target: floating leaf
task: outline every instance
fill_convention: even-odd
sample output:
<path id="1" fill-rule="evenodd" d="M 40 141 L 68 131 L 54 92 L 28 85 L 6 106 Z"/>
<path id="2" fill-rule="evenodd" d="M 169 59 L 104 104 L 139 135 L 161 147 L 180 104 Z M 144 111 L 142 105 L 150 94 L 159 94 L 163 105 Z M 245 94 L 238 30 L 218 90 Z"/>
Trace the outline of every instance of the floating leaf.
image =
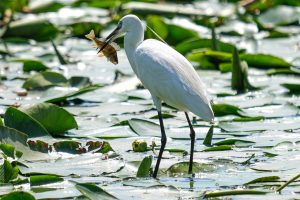
<path id="1" fill-rule="evenodd" d="M 263 116 L 258 116 L 254 117 L 238 117 L 233 119 L 233 121 L 245 122 L 250 121 L 259 121 L 265 119 L 265 117 Z"/>
<path id="2" fill-rule="evenodd" d="M 136 176 L 139 177 L 149 177 L 150 175 L 150 169 L 152 165 L 152 156 L 148 156 L 144 158 L 141 163 L 138 169 L 137 174 Z"/>
<path id="3" fill-rule="evenodd" d="M 257 183 L 272 182 L 279 180 L 281 178 L 278 176 L 265 176 L 267 177 L 263 177 L 257 178 L 246 183 L 244 184 L 247 185 Z"/>
<path id="4" fill-rule="evenodd" d="M 2 143 L 4 144 L 0 144 L 0 149 L 5 155 L 14 159 L 15 159 L 16 156 L 18 158 L 21 157 L 23 153 L 19 151 L 16 151 L 14 146 L 11 146 L 13 145 Z"/>
<path id="5" fill-rule="evenodd" d="M 62 85 L 66 84 L 68 80 L 62 75 L 56 72 L 46 71 L 38 74 L 34 75 L 25 81 L 22 87 L 29 90 L 40 89 L 58 85 Z"/>
<path id="6" fill-rule="evenodd" d="M 280 5 L 273 8 L 268 9 L 267 11 L 261 14 L 258 18 L 259 22 L 265 25 L 265 26 L 272 27 L 278 25 L 288 25 L 298 21 L 300 16 L 300 12 L 296 9 L 296 7 Z"/>
<path id="7" fill-rule="evenodd" d="M 162 17 L 158 16 L 148 16 L 146 22 L 147 22 L 147 26 L 149 27 L 159 35 L 162 39 L 166 39 L 166 38 L 168 35 L 168 30 L 167 25 L 164 21 Z M 149 38 L 156 38 L 156 35 L 150 31 L 148 28 L 146 31 L 146 36 Z"/>
<path id="8" fill-rule="evenodd" d="M 4 117 L 4 121 L 6 126 L 13 128 L 27 134 L 30 137 L 49 136 L 49 132 L 45 129 L 45 127 L 35 119 L 29 115 L 23 112 L 22 111 L 12 107 L 11 107 L 6 110 Z"/>
<path id="9" fill-rule="evenodd" d="M 14 60 L 14 62 L 22 62 L 23 64 L 23 70 L 24 72 L 37 71 L 44 71 L 50 68 L 48 67 L 40 61 L 36 60 L 24 59 L 20 59 L 18 60 Z"/>
<path id="10" fill-rule="evenodd" d="M 166 113 L 162 113 L 162 118 L 165 119 L 177 117 L 174 115 Z M 159 119 L 159 116 L 157 115 L 150 117 L 150 119 Z"/>
<path id="11" fill-rule="evenodd" d="M 222 145 L 235 145 L 235 143 L 249 143 L 254 144 L 255 142 L 247 140 L 237 139 L 224 139 L 226 140 L 222 140 L 218 142 L 217 142 L 213 144 L 218 146 Z"/>
<path id="12" fill-rule="evenodd" d="M 34 105 L 24 110 L 25 114 L 26 113 L 36 120 L 45 127 L 48 132 L 53 135 L 62 135 L 64 132 L 74 128 L 78 128 L 78 126 L 75 119 L 71 113 L 60 107 L 50 103 L 41 103 Z"/>
<path id="13" fill-rule="evenodd" d="M 250 67 L 254 67 L 262 69 L 279 68 L 288 68 L 292 65 L 283 59 L 272 55 L 264 54 L 241 54 L 240 57 L 240 59 L 246 61 L 247 63 Z"/>
<path id="14" fill-rule="evenodd" d="M 223 130 L 230 132 L 252 131 L 274 130 L 288 130 L 299 129 L 300 127 L 300 122 L 298 121 L 291 121 L 286 123 L 282 123 L 279 127 L 278 124 L 278 122 L 268 122 L 264 121 L 264 122 L 255 121 L 251 121 L 249 122 L 223 122 L 219 124 L 219 127 Z"/>
<path id="15" fill-rule="evenodd" d="M 75 87 L 80 88 L 86 87 L 90 85 L 91 85 L 91 81 L 90 81 L 89 77 L 79 76 L 73 76 L 69 79 L 69 83 L 71 87 Z"/>
<path id="16" fill-rule="evenodd" d="M 228 145 L 219 145 L 221 146 L 211 147 L 207 148 L 203 150 L 204 152 L 217 151 L 223 151 L 232 150 L 232 146 Z"/>
<path id="17" fill-rule="evenodd" d="M 12 192 L 3 196 L 1 199 L 2 200 L 35 200 L 34 196 L 33 196 L 29 193 L 21 191 L 14 191 L 16 192 Z"/>
<path id="18" fill-rule="evenodd" d="M 281 85 L 286 88 L 292 93 L 300 93 L 300 84 L 292 83 L 285 83 L 281 84 Z"/>
<path id="19" fill-rule="evenodd" d="M 176 50 L 183 54 L 186 54 L 192 51 L 192 50 L 199 49 L 203 48 L 203 49 L 207 48 L 211 48 L 212 44 L 212 40 L 210 39 L 203 39 L 199 38 L 201 39 L 189 39 L 178 44 L 175 48 Z M 232 44 L 219 41 L 218 39 L 217 42 L 218 50 L 224 52 L 228 52 L 228 53 L 232 52 L 234 47 Z"/>
<path id="20" fill-rule="evenodd" d="M 242 111 L 239 107 L 233 105 L 227 104 L 212 104 L 213 111 L 215 116 L 220 116 L 231 115 L 235 115 L 240 116 Z"/>
<path id="21" fill-rule="evenodd" d="M 2 165 L 0 165 L 0 183 L 7 183 L 12 180 L 16 178 L 17 178 L 19 171 L 18 166 L 12 165 L 9 161 L 5 160 L 4 161 Z"/>
<path id="22" fill-rule="evenodd" d="M 73 154 L 77 154 L 86 153 L 86 150 L 83 148 L 81 146 L 79 142 L 71 141 L 60 141 L 55 143 L 54 142 L 53 147 L 54 147 L 56 151 L 61 152 L 65 152 Z"/>
<path id="23" fill-rule="evenodd" d="M 124 161 L 118 158 L 113 159 L 113 158 L 108 159 L 104 159 L 103 155 L 99 153 L 86 153 L 84 154 L 79 154 L 75 156 L 71 157 L 58 159 L 46 162 L 44 160 L 32 162 L 26 162 L 27 167 L 19 166 L 20 171 L 24 174 L 37 174 L 35 173 L 44 174 L 54 174 L 59 176 L 63 176 L 76 175 L 84 177 L 85 176 L 99 175 L 104 174 L 108 174 L 116 172 L 124 167 Z"/>
<path id="24" fill-rule="evenodd" d="M 49 149 L 50 148 L 51 148 L 49 144 L 43 141 L 39 140 L 34 141 L 32 140 L 28 140 L 27 143 L 30 149 L 34 151 L 38 151 L 44 153 L 48 153 Z"/>
<path id="25" fill-rule="evenodd" d="M 101 148 L 96 152 L 100 153 L 105 154 L 111 151 L 114 151 L 110 144 L 111 143 L 109 143 L 105 141 L 104 141 L 101 146 Z"/>
<path id="26" fill-rule="evenodd" d="M 180 162 L 170 166 L 167 170 L 167 172 L 176 174 L 187 173 L 188 173 L 189 166 L 189 162 Z M 202 173 L 215 171 L 215 169 L 214 165 L 210 164 L 202 163 L 193 162 L 193 173 L 197 173 L 201 172 Z"/>
<path id="27" fill-rule="evenodd" d="M 99 85 L 90 85 L 92 86 L 88 86 L 81 88 L 77 91 L 71 92 L 67 94 L 52 98 L 46 99 L 45 102 L 52 103 L 58 103 L 64 101 L 65 101 L 69 98 L 81 95 L 82 94 L 93 91 L 100 88 L 101 87 L 103 86 Z"/>
<path id="28" fill-rule="evenodd" d="M 27 144 L 27 141 L 28 137 L 26 134 L 16 130 L 17 129 L 10 128 L 5 126 L 0 126 L 0 143 L 3 144 L 9 144 L 15 147 L 16 151 L 16 155 L 17 157 L 21 157 L 22 160 L 39 160 L 43 159 L 48 158 L 47 154 L 45 154 L 30 150 L 30 149 Z M 22 158 L 21 156 L 22 154 Z"/>
<path id="29" fill-rule="evenodd" d="M 207 133 L 205 138 L 203 142 L 204 145 L 207 146 L 211 146 L 212 142 L 213 133 L 214 127 L 213 125 L 212 125 Z"/>
<path id="30" fill-rule="evenodd" d="M 267 74 L 267 75 L 272 76 L 270 75 L 275 75 L 280 74 L 280 75 L 284 74 L 293 75 L 300 75 L 300 73 L 294 71 L 289 68 L 285 68 L 281 69 L 273 69 L 268 71 Z"/>
<path id="31" fill-rule="evenodd" d="M 46 41 L 50 39 L 51 38 L 55 38 L 59 32 L 57 28 L 47 20 L 43 19 L 36 18 L 34 19 L 30 18 L 26 18 L 24 19 L 23 19 L 11 22 L 9 26 L 7 31 L 5 32 L 4 37 L 18 37 L 32 39 L 39 41 Z"/>
<path id="32" fill-rule="evenodd" d="M 64 7 L 65 5 L 62 3 L 56 0 L 52 0 L 48 1 L 42 1 L 31 3 L 29 7 L 28 8 L 30 12 L 35 13 L 55 12 L 59 10 L 59 9 Z"/>
<path id="33" fill-rule="evenodd" d="M 258 190 L 225 190 L 223 191 L 217 191 L 209 192 L 205 193 L 204 198 L 208 198 L 215 197 L 223 196 L 240 195 L 263 195 L 267 193 L 266 191 Z"/>
<path id="34" fill-rule="evenodd" d="M 64 179 L 58 176 L 54 175 L 34 175 L 30 176 L 30 184 L 31 186 L 35 186 L 47 184 L 58 182 L 60 182 L 64 180 Z"/>
<path id="35" fill-rule="evenodd" d="M 184 28 L 184 27 L 172 24 L 169 24 L 168 27 L 168 37 L 166 39 L 168 44 L 177 44 L 185 40 L 192 38 L 198 38 L 198 33 L 190 29 Z"/>
<path id="36" fill-rule="evenodd" d="M 97 200 L 102 199 L 109 200 L 113 200 L 117 199 L 117 198 L 109 193 L 103 189 L 99 187 L 94 184 L 84 183 L 77 183 L 75 186 L 83 195 L 87 197 L 91 200 Z"/>

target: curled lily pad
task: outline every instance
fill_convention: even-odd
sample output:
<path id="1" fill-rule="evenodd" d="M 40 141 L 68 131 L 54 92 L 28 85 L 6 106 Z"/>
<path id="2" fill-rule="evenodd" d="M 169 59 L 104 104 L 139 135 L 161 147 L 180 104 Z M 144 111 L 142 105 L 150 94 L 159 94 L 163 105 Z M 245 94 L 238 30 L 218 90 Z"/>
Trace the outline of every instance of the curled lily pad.
<path id="1" fill-rule="evenodd" d="M 75 185 L 78 190 L 85 196 L 92 200 L 97 200 L 101 199 L 110 200 L 116 200 L 117 198 L 103 189 L 99 187 L 94 184 L 83 183 L 79 183 Z"/>
<path id="2" fill-rule="evenodd" d="M 20 60 L 14 60 L 14 62 L 22 62 L 23 64 L 23 70 L 24 72 L 37 71 L 44 71 L 50 68 L 45 65 L 45 64 L 38 60 L 22 59 L 18 59 Z"/>
<path id="3" fill-rule="evenodd" d="M 58 176 L 54 175 L 34 175 L 30 176 L 30 184 L 31 186 L 35 186 L 47 184 L 63 181 L 64 179 Z"/>
<path id="4" fill-rule="evenodd" d="M 15 179 L 18 175 L 19 171 L 18 166 L 15 165 L 6 160 L 4 160 L 3 164 L 0 165 L 0 183 L 7 183 L 12 180 Z"/>
<path id="5" fill-rule="evenodd" d="M 266 191 L 260 190 L 227 190 L 223 191 L 218 191 L 208 192 L 203 196 L 206 198 L 218 197 L 223 196 L 240 195 L 263 195 L 267 193 Z"/>
<path id="6" fill-rule="evenodd" d="M 137 177 L 148 177 L 150 174 L 150 170 L 152 163 L 152 156 L 148 156 L 144 158 L 141 163 L 138 169 L 137 173 Z"/>
<path id="7" fill-rule="evenodd" d="M 278 176 L 265 176 L 267 177 L 263 177 L 257 178 L 246 183 L 244 184 L 247 185 L 256 183 L 269 182 L 277 181 L 281 178 Z"/>

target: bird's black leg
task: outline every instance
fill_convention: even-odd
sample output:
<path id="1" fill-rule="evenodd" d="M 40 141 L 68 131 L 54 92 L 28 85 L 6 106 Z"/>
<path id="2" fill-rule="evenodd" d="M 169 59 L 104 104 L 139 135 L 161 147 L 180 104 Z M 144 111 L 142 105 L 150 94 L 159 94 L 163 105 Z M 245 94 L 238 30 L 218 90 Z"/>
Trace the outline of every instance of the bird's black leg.
<path id="1" fill-rule="evenodd" d="M 163 121 L 161 113 L 161 111 L 158 111 L 159 120 L 161 131 L 161 146 L 158 157 L 155 168 L 153 175 L 153 178 L 156 178 L 157 176 L 158 171 L 160 163 L 162 156 L 167 140 L 164 127 Z"/>
<path id="2" fill-rule="evenodd" d="M 195 136 L 195 132 L 192 125 L 187 112 L 185 112 L 185 115 L 189 125 L 190 129 L 191 146 L 190 151 L 190 155 L 189 168 L 188 173 L 191 174 L 192 174 L 193 170 L 192 171 L 193 165 L 193 160 L 194 150 Z"/>

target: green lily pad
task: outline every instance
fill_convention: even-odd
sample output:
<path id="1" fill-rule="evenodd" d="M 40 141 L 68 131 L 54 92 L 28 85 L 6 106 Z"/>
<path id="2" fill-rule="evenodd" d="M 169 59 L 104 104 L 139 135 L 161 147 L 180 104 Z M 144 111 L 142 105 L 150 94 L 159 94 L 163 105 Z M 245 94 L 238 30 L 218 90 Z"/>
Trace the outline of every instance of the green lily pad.
<path id="1" fill-rule="evenodd" d="M 5 160 L 4 160 L 3 164 L 0 165 L 0 183 L 7 183 L 12 180 L 16 178 L 17 178 L 19 171 L 18 166 L 11 164 L 9 161 Z"/>
<path id="2" fill-rule="evenodd" d="M 238 107 L 233 105 L 227 104 L 212 104 L 212 108 L 215 116 L 221 116 L 230 115 L 234 115 L 241 116 L 241 114 L 240 114 L 242 110 Z"/>
<path id="3" fill-rule="evenodd" d="M 60 141 L 53 144 L 54 149 L 58 152 L 65 152 L 73 154 L 77 154 L 84 153 L 87 151 L 83 148 L 81 148 L 81 144 L 79 142 L 71 141 Z"/>
<path id="4" fill-rule="evenodd" d="M 97 200 L 101 199 L 110 200 L 114 200 L 119 199 L 109 193 L 103 189 L 99 187 L 94 184 L 82 183 L 77 183 L 75 186 L 84 196 L 89 198 L 91 200 Z"/>
<path id="5" fill-rule="evenodd" d="M 69 83 L 71 87 L 75 87 L 80 88 L 86 87 L 90 85 L 91 85 L 91 79 L 90 81 L 89 77 L 79 76 L 73 76 L 69 79 Z"/>
<path id="6" fill-rule="evenodd" d="M 42 124 L 35 119 L 31 116 L 22 111 L 12 107 L 11 107 L 6 110 L 4 117 L 4 121 L 6 126 L 13 128 L 26 134 L 30 137 L 49 136 L 49 133 Z"/>
<path id="7" fill-rule="evenodd" d="M 292 93 L 300 93 L 300 84 L 292 83 L 285 83 L 281 84 L 281 85 L 286 88 Z"/>
<path id="8" fill-rule="evenodd" d="M 272 55 L 264 54 L 241 54 L 240 57 L 240 59 L 246 61 L 250 67 L 254 67 L 262 69 L 279 68 L 288 68 L 292 65 L 283 59 Z"/>
<path id="9" fill-rule="evenodd" d="M 273 122 L 267 121 L 261 122 L 257 121 L 243 122 L 223 122 L 219 124 L 219 127 L 223 130 L 230 132 L 250 131 L 254 131 L 273 130 L 289 130 L 298 129 L 300 128 L 300 124 L 299 120 L 294 120 L 296 121 L 291 121 L 283 123 Z"/>
<path id="10" fill-rule="evenodd" d="M 91 176 L 97 174 L 99 175 L 104 174 L 108 174 L 116 172 L 124 167 L 124 163 L 121 159 L 115 158 L 117 159 L 108 159 L 104 160 L 102 154 L 98 153 L 87 153 L 83 154 L 80 154 L 73 157 L 67 158 L 58 159 L 54 161 L 47 162 L 43 161 L 38 161 L 25 163 L 29 167 L 19 166 L 20 171 L 24 174 L 34 174 L 38 173 L 47 174 L 54 174 L 60 176 L 68 176 L 72 174 L 80 176 Z"/>
<path id="11" fill-rule="evenodd" d="M 36 71 L 40 72 L 38 71 L 44 71 L 50 68 L 45 65 L 45 64 L 38 60 L 22 59 L 18 59 L 20 60 L 14 60 L 14 62 L 22 62 L 23 64 L 23 71 L 25 72 Z"/>
<path id="12" fill-rule="evenodd" d="M 166 39 L 166 38 L 168 35 L 168 30 L 167 26 L 162 17 L 158 16 L 148 16 L 146 22 L 147 22 L 147 26 L 149 27 L 159 35 L 162 39 Z M 146 36 L 149 38 L 156 38 L 156 36 L 148 27 L 146 31 Z"/>
<path id="13" fill-rule="evenodd" d="M 232 150 L 232 146 L 230 145 L 219 145 L 221 146 L 209 147 L 203 150 L 204 152 L 217 151 L 223 151 Z"/>
<path id="14" fill-rule="evenodd" d="M 189 166 L 189 162 L 180 162 L 170 166 L 167 170 L 167 172 L 174 174 L 187 173 L 188 173 Z M 215 166 L 213 164 L 209 164 L 203 163 L 194 162 L 193 165 L 193 173 L 199 173 L 199 172 L 203 173 L 207 172 L 211 172 L 215 171 Z"/>
<path id="15" fill-rule="evenodd" d="M 22 191 L 14 191 L 16 192 L 12 192 L 3 196 L 1 199 L 4 200 L 35 200 L 34 196 L 33 196 L 29 193 Z"/>
<path id="16" fill-rule="evenodd" d="M 68 81 L 64 76 L 56 72 L 47 71 L 34 75 L 25 81 L 22 87 L 28 90 L 41 89 L 53 86 L 61 85 L 65 85 Z"/>
<path id="17" fill-rule="evenodd" d="M 219 141 L 213 144 L 218 146 L 222 145 L 235 145 L 235 143 L 249 143 L 254 144 L 255 142 L 247 140 L 237 139 L 227 139 Z"/>
<path id="18" fill-rule="evenodd" d="M 30 185 L 33 186 L 37 186 L 47 184 L 58 182 L 60 182 L 64 180 L 64 179 L 58 176 L 54 175 L 34 175 L 30 176 Z"/>
<path id="19" fill-rule="evenodd" d="M 23 153 L 19 151 L 15 150 L 15 147 L 9 144 L 8 144 L 2 143 L 4 144 L 0 144 L 0 149 L 4 154 L 6 156 L 10 157 L 14 159 L 16 158 L 20 158 L 21 157 Z"/>
<path id="20" fill-rule="evenodd" d="M 217 191 L 209 192 L 205 193 L 204 197 L 207 198 L 218 197 L 223 196 L 240 195 L 263 195 L 267 194 L 267 192 L 262 190 L 226 190 L 224 191 Z"/>
<path id="21" fill-rule="evenodd" d="M 149 177 L 150 175 L 150 169 L 152 165 L 152 156 L 148 156 L 144 158 L 141 163 L 138 169 L 137 174 L 136 176 L 139 177 Z"/>
<path id="22" fill-rule="evenodd" d="M 44 126 L 49 133 L 53 135 L 62 135 L 64 132 L 74 128 L 78 128 L 77 122 L 76 121 L 72 114 L 60 107 L 50 103 L 41 103 L 34 105 L 24 110 L 25 114 L 26 113 L 37 121 Z"/>
<path id="23" fill-rule="evenodd" d="M 277 181 L 281 178 L 278 176 L 265 176 L 267 177 L 263 177 L 257 178 L 246 183 L 244 184 L 247 185 L 257 183 L 272 182 Z"/>
<path id="24" fill-rule="evenodd" d="M 60 95 L 62 94 L 57 94 L 57 96 L 53 97 L 45 98 L 44 101 L 50 103 L 57 103 L 65 101 L 70 98 L 78 96 L 85 93 L 93 91 L 102 87 L 101 85 L 91 85 L 79 89 L 79 90 L 71 92 L 69 92 L 66 94 Z"/>
<path id="25" fill-rule="evenodd" d="M 194 38 L 196 39 L 189 39 L 178 44 L 175 48 L 176 50 L 183 54 L 186 54 L 192 51 L 192 50 L 204 48 L 211 48 L 212 44 L 212 40 L 203 38 L 198 39 Z M 232 44 L 223 42 L 218 40 L 217 41 L 217 46 L 219 51 L 231 53 L 232 52 L 234 47 Z"/>

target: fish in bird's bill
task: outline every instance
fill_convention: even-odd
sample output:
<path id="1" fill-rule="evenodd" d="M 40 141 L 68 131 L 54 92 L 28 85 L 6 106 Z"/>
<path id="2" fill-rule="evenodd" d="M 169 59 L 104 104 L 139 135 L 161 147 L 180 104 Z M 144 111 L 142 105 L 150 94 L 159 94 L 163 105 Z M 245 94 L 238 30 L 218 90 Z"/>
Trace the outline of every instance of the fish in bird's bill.
<path id="1" fill-rule="evenodd" d="M 111 43 L 107 45 L 104 49 L 99 52 L 98 51 L 98 56 L 100 57 L 104 56 L 112 63 L 116 65 L 118 62 L 117 51 L 121 49 L 120 48 L 116 43 L 112 42 Z M 101 49 L 104 45 L 105 44 L 105 40 L 104 38 L 100 38 L 98 39 L 95 35 L 94 30 L 91 30 L 89 34 L 85 35 L 85 37 L 93 41 L 94 42 L 93 47 L 97 49 Z"/>

